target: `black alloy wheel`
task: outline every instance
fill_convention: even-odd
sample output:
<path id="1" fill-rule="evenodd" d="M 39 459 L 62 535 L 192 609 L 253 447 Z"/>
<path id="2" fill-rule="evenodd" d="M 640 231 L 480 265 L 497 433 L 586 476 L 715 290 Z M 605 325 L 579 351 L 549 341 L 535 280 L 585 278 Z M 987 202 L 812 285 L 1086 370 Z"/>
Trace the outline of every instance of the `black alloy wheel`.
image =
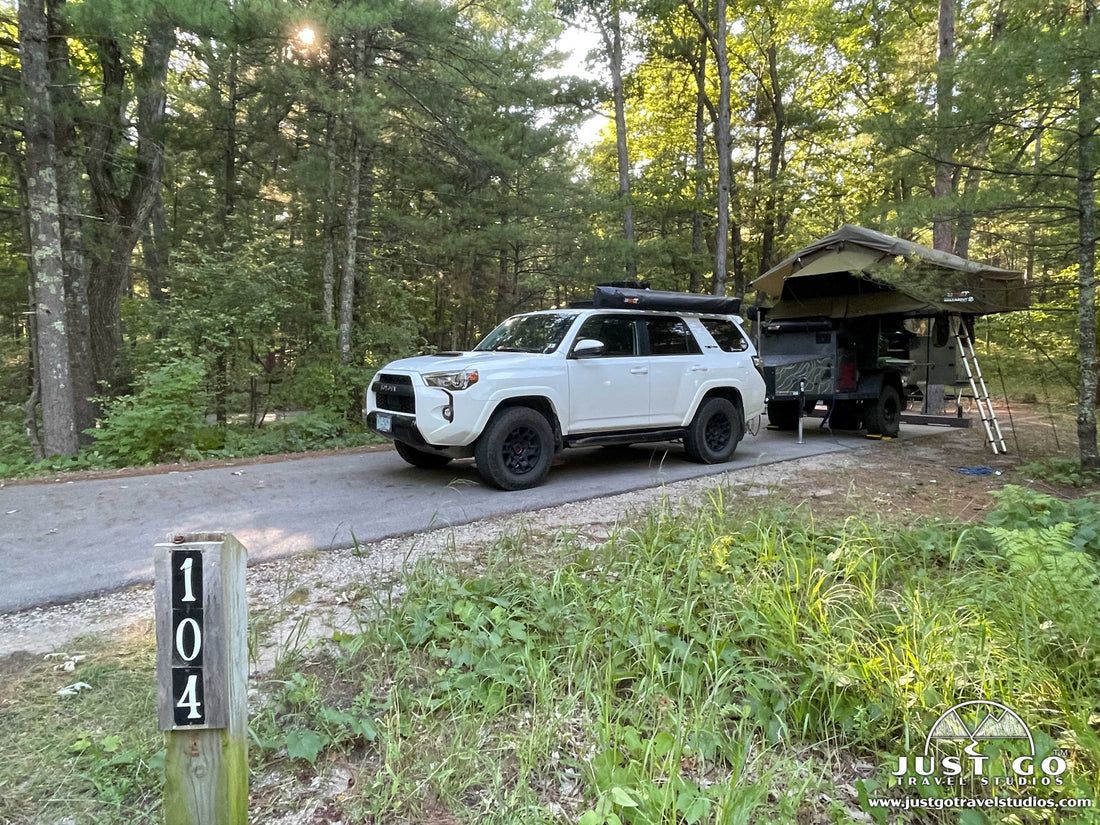
<path id="1" fill-rule="evenodd" d="M 490 420 L 475 447 L 475 459 L 479 473 L 488 484 L 504 490 L 519 490 L 537 486 L 547 476 L 554 454 L 554 435 L 550 424 L 544 416 L 536 410 L 528 407 L 512 407 L 497 411 Z"/>
<path id="2" fill-rule="evenodd" d="M 728 399 L 721 397 L 709 397 L 702 402 L 685 433 L 683 441 L 686 453 L 691 460 L 707 464 L 723 463 L 731 459 L 743 435 L 743 419 L 740 407 Z"/>
<path id="3" fill-rule="evenodd" d="M 515 427 L 507 433 L 501 444 L 501 458 L 508 471 L 516 476 L 526 474 L 537 468 L 542 452 L 542 444 L 538 433 L 531 426 L 521 425 Z"/>

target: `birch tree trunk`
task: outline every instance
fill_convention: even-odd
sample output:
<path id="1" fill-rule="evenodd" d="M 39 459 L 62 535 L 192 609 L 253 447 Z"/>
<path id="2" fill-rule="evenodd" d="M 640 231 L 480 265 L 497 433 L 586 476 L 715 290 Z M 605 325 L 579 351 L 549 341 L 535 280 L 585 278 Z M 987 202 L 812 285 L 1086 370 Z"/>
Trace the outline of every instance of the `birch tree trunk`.
<path id="1" fill-rule="evenodd" d="M 76 454 L 79 446 L 75 424 L 68 332 L 66 322 L 65 280 L 58 191 L 55 134 L 49 87 L 47 16 L 43 0 L 21 0 L 18 10 L 22 85 L 25 97 L 24 116 L 30 234 L 30 262 L 37 331 L 37 358 L 41 396 L 43 449 L 46 455 Z"/>

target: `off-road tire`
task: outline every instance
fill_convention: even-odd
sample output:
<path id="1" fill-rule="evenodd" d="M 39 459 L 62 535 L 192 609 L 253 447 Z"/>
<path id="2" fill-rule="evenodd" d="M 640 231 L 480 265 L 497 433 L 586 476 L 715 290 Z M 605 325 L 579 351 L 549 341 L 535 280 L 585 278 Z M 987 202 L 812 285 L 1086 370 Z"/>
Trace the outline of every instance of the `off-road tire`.
<path id="1" fill-rule="evenodd" d="M 901 413 L 904 408 L 899 391 L 895 386 L 888 384 L 883 386 L 878 398 L 872 401 L 865 402 L 864 413 L 865 424 L 868 433 L 893 438 L 899 436 Z"/>
<path id="2" fill-rule="evenodd" d="M 526 407 L 510 407 L 496 413 L 490 420 L 475 447 L 475 459 L 478 470 L 485 482 L 500 489 L 511 491 L 531 488 L 541 483 L 549 471 L 554 456 L 554 436 L 550 423 L 536 410 Z"/>
<path id="3" fill-rule="evenodd" d="M 744 425 L 740 408 L 728 399 L 720 397 L 713 397 L 703 401 L 688 427 L 684 437 L 684 445 L 686 453 L 691 460 L 706 464 L 723 463 L 731 459 L 744 433 Z"/>
<path id="4" fill-rule="evenodd" d="M 781 430 L 792 430 L 797 428 L 799 416 L 799 404 L 797 400 L 772 400 L 767 403 L 767 411 L 769 422 L 775 428 Z"/>
<path id="5" fill-rule="evenodd" d="M 395 448 L 400 457 L 408 463 L 418 468 L 431 469 L 441 468 L 451 462 L 451 457 L 438 453 L 424 451 L 400 441 L 395 441 Z"/>

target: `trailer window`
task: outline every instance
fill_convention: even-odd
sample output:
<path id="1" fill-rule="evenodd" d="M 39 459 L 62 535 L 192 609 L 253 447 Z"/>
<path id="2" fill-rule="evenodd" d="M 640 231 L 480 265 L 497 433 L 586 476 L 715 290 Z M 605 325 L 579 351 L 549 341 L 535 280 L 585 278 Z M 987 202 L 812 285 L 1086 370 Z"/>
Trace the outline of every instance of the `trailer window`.
<path id="1" fill-rule="evenodd" d="M 748 343 L 741 331 L 733 322 L 723 319 L 714 319 L 702 318 L 701 322 L 714 339 L 721 350 L 728 352 L 739 352 L 747 350 Z"/>

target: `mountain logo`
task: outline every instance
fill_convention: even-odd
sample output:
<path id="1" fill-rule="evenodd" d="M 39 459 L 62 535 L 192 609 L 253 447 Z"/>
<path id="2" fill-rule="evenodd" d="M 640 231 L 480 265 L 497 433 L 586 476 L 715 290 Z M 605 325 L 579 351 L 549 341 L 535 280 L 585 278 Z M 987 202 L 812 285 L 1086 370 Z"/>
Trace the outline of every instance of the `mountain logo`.
<path id="1" fill-rule="evenodd" d="M 930 729 L 925 742 L 925 754 L 929 753 L 934 741 L 952 740 L 976 743 L 984 740 L 1009 739 L 1027 740 L 1030 755 L 1035 753 L 1034 743 L 1030 730 L 1017 713 L 1003 704 L 987 700 L 973 700 L 954 705 L 941 715 Z"/>

